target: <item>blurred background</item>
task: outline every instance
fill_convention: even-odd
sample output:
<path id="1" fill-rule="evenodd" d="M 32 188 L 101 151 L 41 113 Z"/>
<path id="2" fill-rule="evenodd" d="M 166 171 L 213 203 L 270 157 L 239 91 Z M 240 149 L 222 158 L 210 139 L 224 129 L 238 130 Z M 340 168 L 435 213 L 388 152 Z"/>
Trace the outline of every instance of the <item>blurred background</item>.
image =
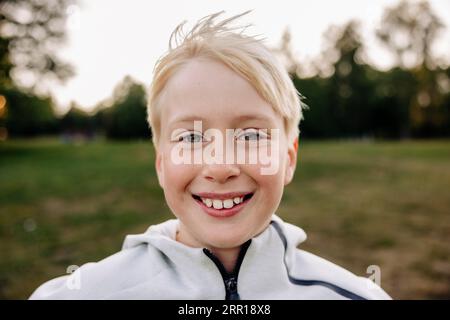
<path id="1" fill-rule="evenodd" d="M 226 9 L 226 17 L 254 8 L 242 21 L 255 24 L 247 33 L 266 35 L 266 43 L 283 62 L 309 107 L 301 124 L 299 156 L 295 180 L 286 189 L 278 214 L 284 219 L 305 229 L 309 238 L 301 247 L 343 266 L 361 276 L 369 277 L 368 266 L 380 266 L 382 287 L 396 299 L 450 299 L 450 30 L 450 1 L 340 0 L 248 2 L 236 1 L 166 1 L 160 8 L 148 1 L 0 0 L 0 299 L 25 299 L 43 282 L 66 272 L 68 266 L 99 260 L 120 250 L 125 235 L 144 232 L 148 226 L 173 217 L 166 205 L 154 171 L 154 153 L 146 120 L 146 90 L 150 84 L 154 62 L 166 51 L 170 32 L 185 18 L 190 24 L 208 14 Z"/>

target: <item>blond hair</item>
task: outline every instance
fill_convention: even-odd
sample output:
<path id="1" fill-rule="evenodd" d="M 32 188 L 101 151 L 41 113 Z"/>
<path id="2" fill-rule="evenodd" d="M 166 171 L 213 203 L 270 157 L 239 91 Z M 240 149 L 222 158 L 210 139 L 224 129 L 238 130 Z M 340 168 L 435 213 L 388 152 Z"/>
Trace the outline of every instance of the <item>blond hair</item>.
<path id="1" fill-rule="evenodd" d="M 155 65 L 153 80 L 149 90 L 147 111 L 149 124 L 152 130 L 154 147 L 157 148 L 161 126 L 160 121 L 160 107 L 158 101 L 168 81 L 181 67 L 192 59 L 202 57 L 209 58 L 224 64 L 251 83 L 261 97 L 272 106 L 276 113 L 283 118 L 286 133 L 290 142 L 299 135 L 298 125 L 302 118 L 302 109 L 306 106 L 301 102 L 301 97 L 292 82 L 286 70 L 269 49 L 256 37 L 244 35 L 243 33 L 248 26 L 242 27 L 231 27 L 230 23 L 251 11 L 249 11 L 218 22 L 214 21 L 223 11 L 207 16 L 199 20 L 189 32 L 185 35 L 183 28 L 185 21 L 178 25 L 170 36 L 168 52 L 159 59 Z"/>

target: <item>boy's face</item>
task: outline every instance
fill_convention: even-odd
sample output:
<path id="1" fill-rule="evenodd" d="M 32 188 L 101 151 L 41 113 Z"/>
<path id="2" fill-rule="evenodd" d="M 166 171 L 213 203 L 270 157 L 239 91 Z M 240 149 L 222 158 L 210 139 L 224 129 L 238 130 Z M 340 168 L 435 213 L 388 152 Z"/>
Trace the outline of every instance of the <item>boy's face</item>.
<path id="1" fill-rule="evenodd" d="M 181 242 L 193 247 L 224 248 L 234 248 L 263 231 L 270 221 L 271 216 L 277 209 L 281 199 L 284 186 L 291 181 L 296 166 L 297 142 L 288 143 L 281 116 L 277 115 L 270 105 L 261 98 L 251 84 L 223 64 L 209 60 L 196 59 L 189 62 L 176 72 L 168 82 L 160 100 L 161 116 L 161 129 L 156 161 L 156 166 L 159 182 L 163 189 L 168 206 L 181 222 L 178 237 Z M 227 140 L 226 129 L 238 129 L 231 139 L 237 141 L 237 146 L 249 154 L 256 154 L 258 149 L 249 142 L 261 142 L 261 146 L 279 143 L 275 155 L 272 148 L 271 160 L 277 163 L 277 170 L 272 174 L 261 174 L 262 163 L 236 162 L 230 164 L 222 163 L 177 163 L 174 159 L 174 148 L 182 149 L 189 154 L 199 153 L 213 142 L 202 141 L 202 134 L 205 130 L 214 128 L 222 133 Z M 278 129 L 278 141 L 253 134 L 259 129 L 266 129 L 270 135 L 270 129 Z M 202 132 L 194 131 L 194 120 L 201 121 Z M 224 147 L 214 153 L 224 154 L 230 151 Z"/>

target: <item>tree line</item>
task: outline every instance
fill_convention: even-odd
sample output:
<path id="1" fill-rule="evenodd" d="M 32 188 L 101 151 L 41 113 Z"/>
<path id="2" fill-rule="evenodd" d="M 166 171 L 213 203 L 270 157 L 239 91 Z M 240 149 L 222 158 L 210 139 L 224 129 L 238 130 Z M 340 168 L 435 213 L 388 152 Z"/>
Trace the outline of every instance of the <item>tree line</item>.
<path id="1" fill-rule="evenodd" d="M 375 32 L 378 41 L 390 51 L 395 60 L 395 66 L 388 70 L 379 70 L 370 63 L 360 30 L 361 24 L 357 21 L 351 21 L 343 25 L 330 27 L 324 35 L 325 50 L 313 61 L 300 61 L 291 50 L 290 32 L 286 31 L 278 48 L 273 51 L 283 59 L 297 89 L 301 93 L 308 108 L 304 113 L 304 119 L 300 125 L 301 136 L 311 138 L 379 138 L 386 139 L 450 137 L 450 67 L 446 57 L 435 57 L 432 49 L 445 27 L 426 1 L 418 2 L 401 1 L 397 5 L 385 9 L 380 26 Z M 17 87 L 8 72 L 0 72 L 0 129 L 0 139 L 5 130 L 10 137 L 33 136 L 44 134 L 60 134 L 69 139 L 74 135 L 82 135 L 90 139 L 101 134 L 112 139 L 149 139 L 151 132 L 146 121 L 146 91 L 143 85 L 127 77 L 115 88 L 111 97 L 97 105 L 93 112 L 88 113 L 73 102 L 67 114 L 58 117 L 55 113 L 55 103 L 51 97 L 37 95 L 32 91 Z M 16 67 L 8 58 L 15 52 L 4 48 L 4 43 L 14 41 L 10 38 L 1 38 L 0 47 L 0 64 L 10 71 Z M 60 70 L 71 70 L 64 65 L 61 69 L 55 68 L 63 77 L 68 75 Z"/>

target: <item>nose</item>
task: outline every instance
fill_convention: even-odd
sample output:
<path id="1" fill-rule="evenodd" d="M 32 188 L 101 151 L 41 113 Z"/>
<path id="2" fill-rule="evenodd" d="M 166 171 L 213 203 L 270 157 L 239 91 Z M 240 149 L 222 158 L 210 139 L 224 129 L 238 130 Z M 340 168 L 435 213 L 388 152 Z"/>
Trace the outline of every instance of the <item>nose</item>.
<path id="1" fill-rule="evenodd" d="M 223 183 L 236 177 L 240 174 L 240 170 L 238 166 L 231 164 L 212 164 L 208 165 L 204 165 L 203 174 L 206 179 L 212 182 Z"/>

